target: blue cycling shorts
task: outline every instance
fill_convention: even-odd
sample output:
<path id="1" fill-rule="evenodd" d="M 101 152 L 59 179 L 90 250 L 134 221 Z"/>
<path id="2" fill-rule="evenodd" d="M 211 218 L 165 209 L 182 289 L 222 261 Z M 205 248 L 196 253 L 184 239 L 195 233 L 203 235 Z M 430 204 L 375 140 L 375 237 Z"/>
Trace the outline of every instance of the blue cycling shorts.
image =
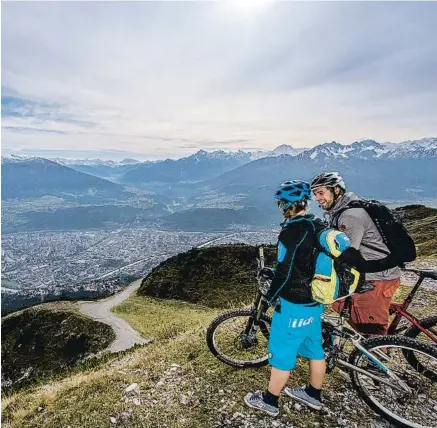
<path id="1" fill-rule="evenodd" d="M 270 365 L 280 370 L 291 370 L 295 367 L 297 355 L 312 360 L 323 360 L 325 357 L 322 345 L 322 336 L 321 317 L 324 309 L 324 305 L 315 303 L 309 304 L 298 304 L 292 303 L 280 298 L 280 305 L 276 307 L 273 317 L 269 340 L 269 361 Z"/>

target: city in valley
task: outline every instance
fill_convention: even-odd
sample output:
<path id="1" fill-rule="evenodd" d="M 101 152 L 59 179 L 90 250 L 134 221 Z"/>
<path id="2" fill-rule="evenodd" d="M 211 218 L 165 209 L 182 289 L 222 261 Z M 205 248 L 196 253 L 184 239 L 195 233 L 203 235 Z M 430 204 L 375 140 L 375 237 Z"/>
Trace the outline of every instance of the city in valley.
<path id="1" fill-rule="evenodd" d="M 195 247 L 231 243 L 244 243 L 256 245 L 276 242 L 278 230 L 271 230 L 251 232 L 180 232 L 155 230 L 144 228 L 114 229 L 62 232 L 40 232 L 8 234 L 3 236 L 2 249 L 2 309 L 3 313 L 25 306 L 45 301 L 67 298 L 94 298 L 106 296 L 118 291 L 125 285 L 135 279 L 143 277 L 154 267 L 167 258 Z"/>

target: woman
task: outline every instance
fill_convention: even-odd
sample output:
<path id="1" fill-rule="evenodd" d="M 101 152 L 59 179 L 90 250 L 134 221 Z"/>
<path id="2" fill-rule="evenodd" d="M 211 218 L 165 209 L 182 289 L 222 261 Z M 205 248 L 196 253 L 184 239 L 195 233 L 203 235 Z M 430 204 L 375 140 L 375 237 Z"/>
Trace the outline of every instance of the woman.
<path id="1" fill-rule="evenodd" d="M 291 397 L 315 409 L 321 409 L 323 405 L 321 399 L 321 390 L 326 371 L 325 358 L 322 343 L 321 317 L 324 307 L 312 300 L 310 284 L 314 273 L 314 264 L 317 245 L 317 232 L 325 227 L 323 223 L 307 213 L 308 204 L 311 194 L 309 183 L 297 180 L 282 182 L 274 197 L 284 218 L 278 239 L 277 260 L 278 264 L 274 272 L 270 269 L 263 269 L 260 274 L 271 278 L 272 282 L 268 298 L 270 305 L 276 304 L 269 340 L 269 362 L 272 367 L 270 382 L 265 392 L 259 391 L 247 394 L 244 399 L 247 405 L 275 416 L 279 413 L 278 398 L 290 375 L 290 371 L 294 369 L 297 355 L 309 359 L 310 381 L 306 387 L 293 389 L 285 388 L 284 392 Z"/>

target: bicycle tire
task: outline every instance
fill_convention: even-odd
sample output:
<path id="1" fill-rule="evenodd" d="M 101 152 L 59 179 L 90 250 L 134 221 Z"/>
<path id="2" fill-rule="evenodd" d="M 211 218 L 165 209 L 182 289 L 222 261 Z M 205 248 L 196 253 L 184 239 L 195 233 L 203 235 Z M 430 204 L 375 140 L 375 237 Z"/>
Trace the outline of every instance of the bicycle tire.
<path id="1" fill-rule="evenodd" d="M 397 347 L 404 346 L 419 351 L 432 357 L 437 360 L 437 348 L 433 346 L 425 344 L 414 339 L 403 336 L 377 336 L 365 340 L 360 344 L 368 350 L 379 347 L 384 347 L 391 346 Z M 353 387 L 368 405 L 377 413 L 397 426 L 402 427 L 421 427 L 424 425 L 419 425 L 406 420 L 401 416 L 397 415 L 388 409 L 386 409 L 373 398 L 366 388 L 361 385 L 359 373 L 351 369 L 351 378 Z M 357 365 L 358 361 L 364 355 L 357 349 L 355 349 L 350 356 L 349 361 L 352 365 Z"/>
<path id="2" fill-rule="evenodd" d="M 415 356 L 414 352 L 409 351 L 405 351 L 404 356 L 408 362 L 413 368 L 421 373 L 425 371 L 426 369 L 419 361 Z M 420 324 L 427 330 L 433 328 L 437 326 L 437 316 L 433 316 L 420 320 Z M 416 337 L 423 332 L 419 328 L 415 327 L 411 327 L 403 334 L 407 337 L 419 340 L 421 340 Z M 427 377 L 437 383 L 437 373 L 435 372 L 425 374 Z M 437 343 L 428 343 L 428 345 L 437 347 Z"/>
<path id="3" fill-rule="evenodd" d="M 419 322 L 424 329 L 430 329 L 434 327 L 437 327 L 437 316 L 430 316 L 432 317 L 425 318 L 421 320 L 419 320 Z M 404 336 L 416 339 L 418 335 L 423 332 L 418 328 L 413 326 L 412 325 L 404 334 Z M 437 343 L 434 344 L 437 346 Z"/>
<path id="4" fill-rule="evenodd" d="M 212 354 L 218 358 L 221 361 L 235 368 L 258 368 L 268 364 L 268 354 L 266 349 L 266 355 L 262 359 L 248 360 L 237 360 L 223 354 L 216 346 L 214 339 L 214 334 L 218 326 L 223 323 L 223 322 L 232 318 L 251 317 L 253 312 L 249 310 L 240 309 L 238 310 L 233 310 L 220 315 L 212 321 L 207 330 L 206 335 L 206 339 L 208 347 Z M 265 314 L 262 314 L 260 322 L 260 330 L 267 340 L 269 336 L 269 331 L 265 328 L 267 323 L 269 327 L 272 321 L 271 317 Z"/>

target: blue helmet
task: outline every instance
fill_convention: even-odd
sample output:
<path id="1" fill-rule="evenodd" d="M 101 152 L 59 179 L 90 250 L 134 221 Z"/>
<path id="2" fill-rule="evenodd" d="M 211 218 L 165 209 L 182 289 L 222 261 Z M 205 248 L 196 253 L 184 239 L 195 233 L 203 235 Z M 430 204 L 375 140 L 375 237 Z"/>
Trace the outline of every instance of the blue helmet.
<path id="1" fill-rule="evenodd" d="M 284 181 L 278 188 L 274 196 L 274 198 L 278 201 L 284 200 L 290 202 L 289 207 L 293 203 L 299 201 L 309 200 L 311 198 L 311 194 L 310 183 L 300 180 Z"/>

